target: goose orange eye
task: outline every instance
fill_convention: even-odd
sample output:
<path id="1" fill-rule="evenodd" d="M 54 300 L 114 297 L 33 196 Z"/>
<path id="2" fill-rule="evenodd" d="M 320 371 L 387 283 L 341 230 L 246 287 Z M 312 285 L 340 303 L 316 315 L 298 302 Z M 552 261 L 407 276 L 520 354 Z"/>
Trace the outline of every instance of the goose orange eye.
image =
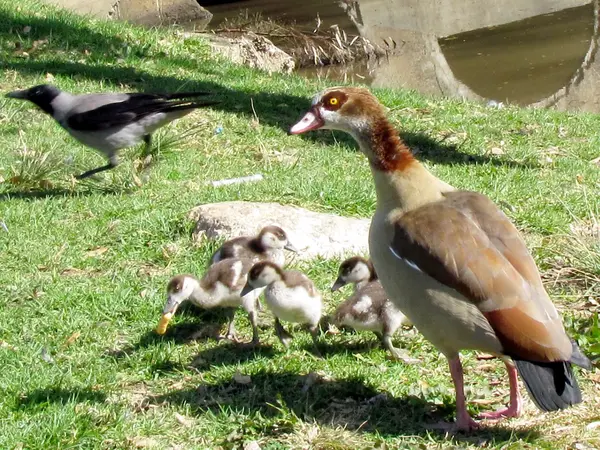
<path id="1" fill-rule="evenodd" d="M 333 106 L 337 105 L 338 103 L 338 99 L 334 97 L 333 97 L 329 99 L 329 104 Z"/>

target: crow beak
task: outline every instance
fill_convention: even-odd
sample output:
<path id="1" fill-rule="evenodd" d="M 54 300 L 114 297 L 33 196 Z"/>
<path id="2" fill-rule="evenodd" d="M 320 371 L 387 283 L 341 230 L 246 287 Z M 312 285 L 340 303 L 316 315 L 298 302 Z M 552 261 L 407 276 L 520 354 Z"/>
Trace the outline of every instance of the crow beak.
<path id="1" fill-rule="evenodd" d="M 347 284 L 341 277 L 338 277 L 334 283 L 331 288 L 331 292 L 334 292 L 338 290 Z"/>
<path id="2" fill-rule="evenodd" d="M 254 290 L 254 286 L 253 288 L 249 283 L 246 283 L 240 294 L 240 297 L 243 297 L 249 293 Z"/>
<path id="3" fill-rule="evenodd" d="M 289 242 L 284 246 L 284 250 L 285 249 L 292 252 L 297 253 L 298 253 L 298 249 L 293 245 Z"/>
<path id="4" fill-rule="evenodd" d="M 5 95 L 7 98 L 26 99 L 28 94 L 28 91 L 26 90 L 16 90 L 18 91 L 13 91 L 8 93 Z"/>
<path id="5" fill-rule="evenodd" d="M 290 128 L 289 134 L 301 134 L 309 131 L 318 129 L 324 126 L 325 124 L 319 113 L 317 108 L 313 107 L 306 113 L 302 119 Z"/>

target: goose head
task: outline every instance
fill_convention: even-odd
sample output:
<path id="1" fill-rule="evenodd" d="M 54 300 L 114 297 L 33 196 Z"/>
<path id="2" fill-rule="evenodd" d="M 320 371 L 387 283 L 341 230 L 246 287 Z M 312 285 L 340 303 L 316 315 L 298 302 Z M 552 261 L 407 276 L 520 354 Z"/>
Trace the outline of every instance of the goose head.
<path id="1" fill-rule="evenodd" d="M 339 130 L 350 134 L 358 143 L 361 150 L 367 157 L 374 168 L 386 172 L 405 169 L 414 159 L 410 151 L 401 140 L 397 131 L 387 119 L 385 108 L 368 89 L 354 87 L 338 87 L 325 90 L 315 96 L 312 101 L 312 106 L 299 122 L 291 127 L 290 134 L 301 134 L 312 130 L 323 129 Z"/>
<path id="2" fill-rule="evenodd" d="M 311 107 L 301 120 L 290 129 L 290 134 L 301 134 L 312 130 L 323 129 L 328 129 L 345 131 L 355 137 L 368 131 L 380 119 L 385 117 L 385 110 L 375 97 L 367 89 L 352 87 L 335 87 L 323 91 L 314 96 Z"/>

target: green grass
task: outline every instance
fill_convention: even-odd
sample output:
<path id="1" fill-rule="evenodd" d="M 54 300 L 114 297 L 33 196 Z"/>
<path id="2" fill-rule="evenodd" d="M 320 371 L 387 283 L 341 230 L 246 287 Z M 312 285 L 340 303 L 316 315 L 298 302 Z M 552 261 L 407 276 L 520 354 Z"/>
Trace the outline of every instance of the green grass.
<path id="1" fill-rule="evenodd" d="M 197 204 L 231 200 L 276 201 L 344 215 L 370 217 L 376 201 L 366 161 L 346 135 L 321 132 L 304 137 L 287 136 L 286 131 L 308 107 L 310 97 L 326 83 L 256 72 L 212 58 L 205 43 L 170 30 L 147 30 L 123 24 L 78 18 L 30 0 L 0 0 L 0 92 L 21 88 L 49 80 L 72 92 L 209 90 L 223 103 L 197 112 L 168 127 L 163 136 L 166 141 L 205 120 L 194 137 L 154 152 L 152 166 L 139 175 L 141 149 L 125 151 L 122 165 L 95 180 L 76 184 L 70 176 L 104 163 L 101 157 L 79 145 L 46 116 L 23 102 L 0 99 L 0 218 L 9 230 L 0 233 L 0 448 L 241 448 L 246 441 L 257 440 L 263 448 L 397 448 L 458 446 L 505 448 L 586 448 L 599 444 L 598 429 L 585 429 L 588 423 L 599 420 L 598 372 L 579 373 L 586 400 L 583 405 L 560 414 L 542 415 L 528 402 L 526 416 L 467 436 L 447 437 L 425 425 L 453 417 L 454 397 L 445 360 L 414 331 L 398 333 L 396 343 L 424 361 L 419 367 L 390 362 L 371 334 L 324 335 L 325 360 L 311 356 L 309 334 L 298 330 L 291 350 L 284 352 L 269 326 L 260 331 L 265 346 L 257 351 L 240 350 L 212 339 L 189 340 L 189 336 L 208 323 L 223 323 L 222 315 L 187 309 L 178 314 L 165 338 L 152 333 L 163 306 L 165 285 L 172 274 L 187 272 L 201 274 L 215 245 L 193 246 L 187 212 Z M 391 109 L 390 117 L 430 170 L 456 187 L 481 191 L 500 203 L 525 234 L 570 332 L 590 354 L 599 350 L 598 308 L 600 271 L 597 246 L 586 233 L 572 234 L 571 224 L 589 224 L 599 217 L 600 170 L 589 162 L 598 156 L 600 117 L 512 107 L 498 110 L 456 100 L 431 99 L 409 91 L 377 90 L 378 98 Z M 499 407 L 509 391 L 499 363 L 464 357 L 471 411 Z M 322 290 L 329 312 L 344 296 L 326 290 L 334 279 L 339 261 L 316 261 L 300 265 Z M 212 189 L 207 181 L 262 172 L 263 182 Z M 43 167 L 22 154 L 49 155 Z M 239 328 L 249 339 L 250 329 L 240 311 Z M 249 384 L 235 382 L 236 372 L 252 377 Z"/>

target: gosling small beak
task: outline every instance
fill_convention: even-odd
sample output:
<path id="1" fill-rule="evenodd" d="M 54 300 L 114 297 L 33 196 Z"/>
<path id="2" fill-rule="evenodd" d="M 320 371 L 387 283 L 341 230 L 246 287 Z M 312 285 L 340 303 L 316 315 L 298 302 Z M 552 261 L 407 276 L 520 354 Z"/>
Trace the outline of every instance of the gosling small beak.
<path id="1" fill-rule="evenodd" d="M 22 99 L 26 99 L 28 94 L 28 91 L 26 90 L 15 90 L 17 91 L 13 91 L 6 94 L 5 97 L 10 98 Z"/>
<path id="2" fill-rule="evenodd" d="M 292 244 L 288 241 L 288 243 L 284 246 L 284 250 L 285 249 L 294 253 L 298 253 L 298 249 Z"/>
<path id="3" fill-rule="evenodd" d="M 289 129 L 289 134 L 301 134 L 309 131 L 318 129 L 324 126 L 325 124 L 319 113 L 317 108 L 314 105 L 303 117 L 303 118 Z"/>
<path id="4" fill-rule="evenodd" d="M 167 301 L 163 309 L 163 315 L 166 314 L 174 314 L 178 308 L 181 302 L 178 301 L 178 299 L 171 296 L 169 296 Z"/>
<path id="5" fill-rule="evenodd" d="M 338 277 L 334 283 L 331 288 L 331 292 L 334 292 L 338 290 L 347 284 L 341 277 Z"/>
<path id="6" fill-rule="evenodd" d="M 253 288 L 249 283 L 246 283 L 240 294 L 240 297 L 243 297 L 249 293 L 254 290 L 254 286 Z"/>

